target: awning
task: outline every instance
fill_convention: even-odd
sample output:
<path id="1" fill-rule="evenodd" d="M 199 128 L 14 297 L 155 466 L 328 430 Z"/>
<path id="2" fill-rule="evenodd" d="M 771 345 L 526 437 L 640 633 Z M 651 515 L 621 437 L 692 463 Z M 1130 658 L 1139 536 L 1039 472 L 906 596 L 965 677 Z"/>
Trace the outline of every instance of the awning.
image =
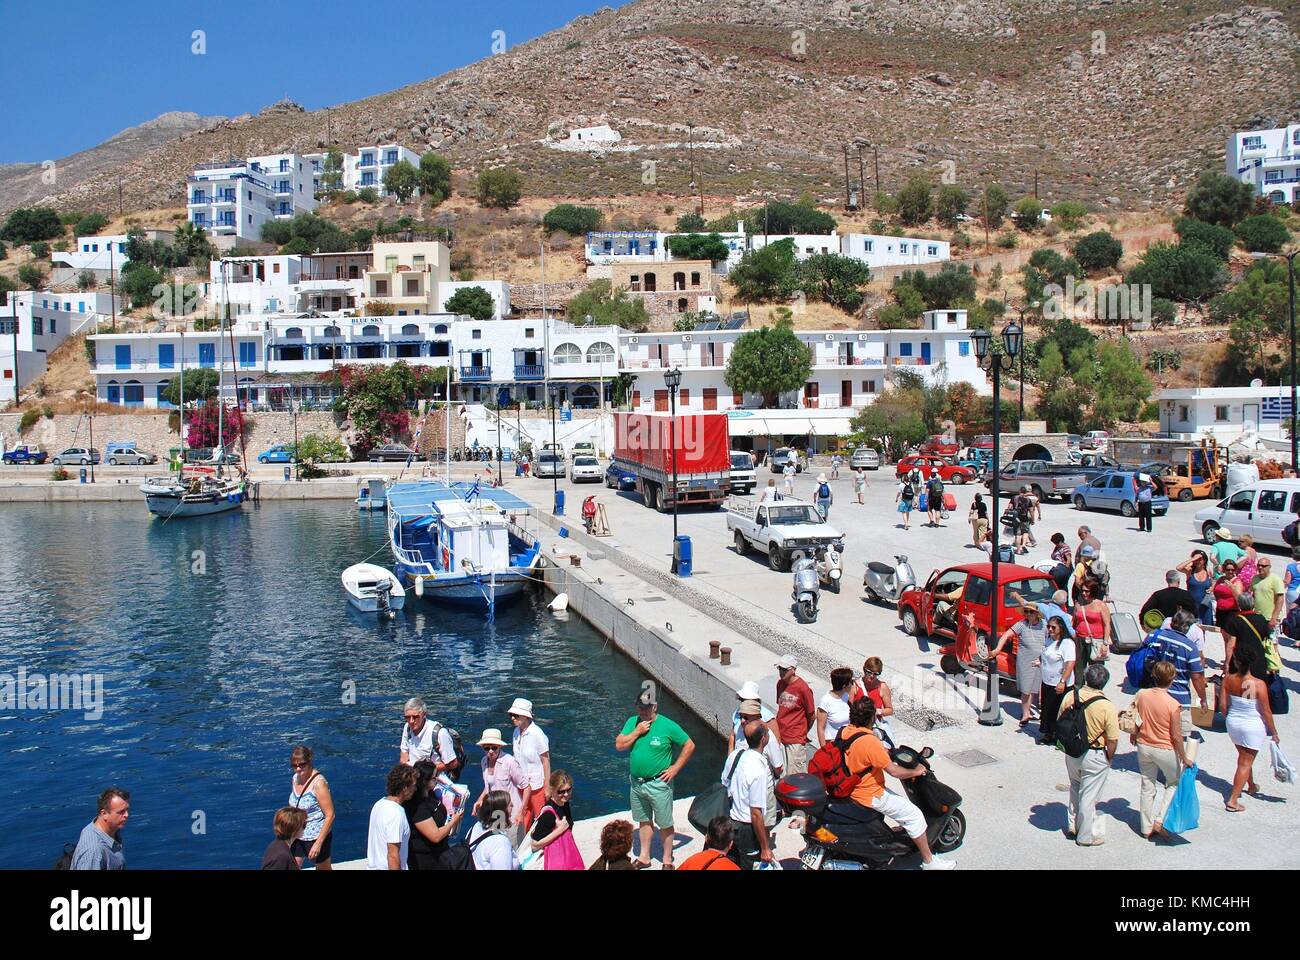
<path id="1" fill-rule="evenodd" d="M 820 418 L 785 418 L 767 419 L 759 417 L 734 418 L 729 418 L 729 432 L 731 436 L 845 436 L 852 432 L 850 419 L 842 417 Z"/>
<path id="2" fill-rule="evenodd" d="M 769 428 L 766 419 L 755 417 L 748 417 L 744 418 L 729 418 L 728 428 L 730 436 L 747 436 L 747 437 L 768 435 Z"/>

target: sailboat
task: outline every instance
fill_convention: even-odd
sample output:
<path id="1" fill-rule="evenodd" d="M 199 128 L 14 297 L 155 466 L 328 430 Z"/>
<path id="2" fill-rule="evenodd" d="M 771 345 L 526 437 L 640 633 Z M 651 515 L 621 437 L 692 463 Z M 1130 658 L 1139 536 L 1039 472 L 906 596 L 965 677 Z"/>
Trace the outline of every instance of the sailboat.
<path id="1" fill-rule="evenodd" d="M 219 382 L 217 395 L 218 411 L 218 440 L 212 462 L 186 465 L 185 459 L 184 386 L 184 341 L 182 332 L 180 387 L 180 434 L 181 440 L 178 470 L 176 476 L 147 477 L 140 487 L 150 513 L 169 519 L 209 515 L 241 509 L 250 492 L 250 484 L 243 470 L 237 466 L 233 476 L 226 476 L 224 462 L 224 332 L 225 308 L 224 301 L 218 338 Z M 223 287 L 225 280 L 226 265 L 223 261 Z"/>
<path id="2" fill-rule="evenodd" d="M 392 483 L 387 492 L 389 546 L 395 560 L 394 571 L 404 587 L 412 589 L 416 596 L 458 605 L 481 606 L 490 614 L 498 601 L 519 595 L 534 576 L 541 559 L 538 541 L 526 533 L 518 521 L 533 509 L 530 503 L 500 488 L 485 486 L 480 480 L 453 483 L 450 478 L 450 373 L 449 369 L 444 442 L 446 453 L 444 478 Z"/>

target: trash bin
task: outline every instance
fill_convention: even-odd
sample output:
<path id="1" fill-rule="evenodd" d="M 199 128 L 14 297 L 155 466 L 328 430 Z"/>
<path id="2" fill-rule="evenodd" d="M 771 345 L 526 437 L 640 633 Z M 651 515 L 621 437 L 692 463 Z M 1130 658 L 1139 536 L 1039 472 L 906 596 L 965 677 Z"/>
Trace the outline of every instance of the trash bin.
<path id="1" fill-rule="evenodd" d="M 291 467 L 288 465 L 284 465 L 284 481 L 289 482 L 291 478 Z"/>
<path id="2" fill-rule="evenodd" d="M 79 482 L 83 484 L 87 483 L 87 470 L 85 467 L 81 467 L 79 471 Z"/>
<path id="3" fill-rule="evenodd" d="M 554 515 L 559 516 L 564 516 L 565 494 L 565 490 L 557 489 L 554 496 Z"/>
<path id="4" fill-rule="evenodd" d="M 681 577 L 690 577 L 692 572 L 692 544 L 689 536 L 681 535 L 675 537 L 673 555 L 672 572 Z"/>

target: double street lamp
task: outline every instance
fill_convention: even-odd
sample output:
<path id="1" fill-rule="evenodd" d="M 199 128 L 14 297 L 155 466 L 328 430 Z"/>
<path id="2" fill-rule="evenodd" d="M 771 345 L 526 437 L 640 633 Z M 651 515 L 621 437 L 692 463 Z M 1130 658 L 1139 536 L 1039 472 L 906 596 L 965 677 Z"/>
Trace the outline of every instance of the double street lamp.
<path id="1" fill-rule="evenodd" d="M 999 623 L 999 602 L 1001 585 L 999 579 L 1000 524 L 1000 438 L 1001 422 L 1000 413 L 1001 373 L 1015 370 L 1017 357 L 1022 356 L 1023 328 L 1013 321 L 1001 330 L 1001 350 L 992 350 L 992 334 L 987 330 L 976 330 L 972 335 L 977 362 L 981 367 L 991 370 L 993 385 L 993 410 L 992 414 L 993 456 L 991 479 L 990 529 L 991 533 L 991 567 L 990 618 L 987 648 L 991 651 L 1000 634 Z M 1002 723 L 1000 705 L 997 657 L 989 656 L 985 664 L 988 686 L 988 702 L 978 721 L 981 725 L 996 726 Z"/>
<path id="2" fill-rule="evenodd" d="M 1270 259 L 1276 256 L 1287 261 L 1288 269 L 1289 309 L 1289 341 L 1290 419 L 1291 461 L 1293 470 L 1300 470 L 1300 439 L 1297 435 L 1297 364 L 1295 290 L 1295 258 L 1300 251 L 1294 251 L 1288 254 L 1277 255 L 1257 252 L 1250 255 L 1257 259 Z"/>
<path id="3" fill-rule="evenodd" d="M 674 546 L 676 550 L 678 531 L 677 451 L 675 433 L 677 392 L 683 375 L 679 368 L 674 368 L 664 373 L 664 381 L 669 393 L 670 407 L 670 424 L 669 451 L 672 467 L 672 489 L 673 527 Z"/>

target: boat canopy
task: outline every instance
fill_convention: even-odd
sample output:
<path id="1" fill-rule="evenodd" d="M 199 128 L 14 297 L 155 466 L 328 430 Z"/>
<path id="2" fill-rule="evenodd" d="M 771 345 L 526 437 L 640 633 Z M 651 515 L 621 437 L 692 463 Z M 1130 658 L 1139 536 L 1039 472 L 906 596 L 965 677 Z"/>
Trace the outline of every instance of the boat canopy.
<path id="1" fill-rule="evenodd" d="M 448 485 L 440 481 L 432 482 L 406 482 L 394 484 L 388 491 L 387 501 L 390 513 L 405 523 L 424 517 L 436 516 L 445 513 L 442 504 L 471 501 L 476 498 L 481 501 L 493 503 L 502 511 L 527 511 L 532 509 L 532 505 L 518 496 L 503 489 L 482 485 L 474 492 L 474 482 L 456 482 Z"/>

